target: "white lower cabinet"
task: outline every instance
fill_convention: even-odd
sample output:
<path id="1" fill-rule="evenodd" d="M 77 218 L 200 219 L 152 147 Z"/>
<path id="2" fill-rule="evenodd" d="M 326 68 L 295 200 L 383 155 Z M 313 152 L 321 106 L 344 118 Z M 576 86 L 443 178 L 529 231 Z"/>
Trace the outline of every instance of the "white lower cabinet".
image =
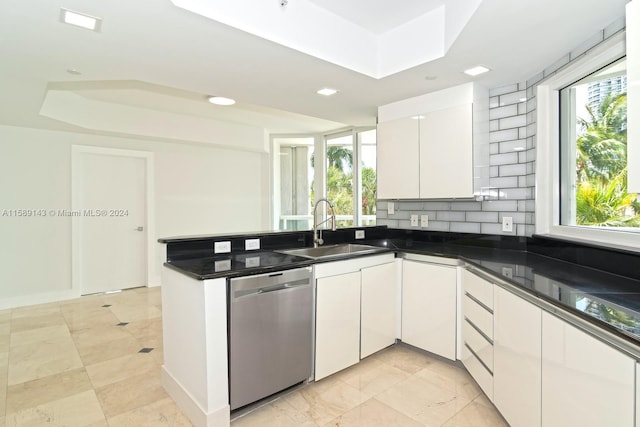
<path id="1" fill-rule="evenodd" d="M 493 283 L 482 278 L 467 270 L 462 271 L 462 283 L 463 293 L 461 322 L 462 344 L 461 361 L 489 399 L 493 401 L 493 380 L 494 358 L 493 339 L 494 335 L 493 312 Z"/>
<path id="2" fill-rule="evenodd" d="M 542 316 L 542 427 L 591 427 L 613 426 L 621 427 L 634 425 L 635 386 L 635 361 L 626 355 L 571 325 L 563 320 L 545 312 Z M 519 387 L 513 392 L 521 392 L 523 388 Z"/>
<path id="3" fill-rule="evenodd" d="M 542 333 L 541 322 L 542 310 L 533 304 L 496 285 L 493 292 L 494 301 L 494 327 L 493 402 L 510 425 L 520 427 L 541 426 L 541 351 Z M 549 425 L 564 426 L 568 424 L 556 423 Z M 588 406 L 582 409 L 589 413 Z"/>
<path id="4" fill-rule="evenodd" d="M 360 358 L 360 271 L 316 279 L 316 337 L 315 360 L 315 379 L 318 380 L 359 362 Z"/>
<path id="5" fill-rule="evenodd" d="M 397 288 L 397 264 L 394 262 L 361 269 L 361 321 L 360 344 L 360 359 L 364 358 L 378 351 L 395 343 L 396 333 L 396 321 L 397 315 L 396 310 Z"/>
<path id="6" fill-rule="evenodd" d="M 402 294 L 402 341 L 406 343 L 452 360 L 456 360 L 456 285 L 457 275 L 456 268 L 451 266 L 404 260 L 403 265 Z"/>

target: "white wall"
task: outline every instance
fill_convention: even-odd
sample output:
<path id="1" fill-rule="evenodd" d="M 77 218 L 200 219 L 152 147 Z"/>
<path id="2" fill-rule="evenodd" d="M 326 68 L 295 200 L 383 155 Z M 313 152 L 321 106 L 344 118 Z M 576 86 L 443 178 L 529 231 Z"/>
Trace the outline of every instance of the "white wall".
<path id="1" fill-rule="evenodd" d="M 71 293 L 71 217 L 22 217 L 8 216 L 5 210 L 20 209 L 71 209 L 71 145 L 83 145 L 149 151 L 155 154 L 155 238 L 180 235 L 209 234 L 265 230 L 270 228 L 269 207 L 269 155 L 265 152 L 238 151 L 210 146 L 141 140 L 4 126 L 0 126 L 0 271 L 0 309 L 9 307 L 53 301 L 78 296 Z M 149 279 L 150 285 L 160 284 L 160 274 L 165 256 L 162 245 L 158 244 L 152 258 L 156 264 L 155 273 Z M 265 138 L 264 133 L 258 133 L 256 137 Z"/>

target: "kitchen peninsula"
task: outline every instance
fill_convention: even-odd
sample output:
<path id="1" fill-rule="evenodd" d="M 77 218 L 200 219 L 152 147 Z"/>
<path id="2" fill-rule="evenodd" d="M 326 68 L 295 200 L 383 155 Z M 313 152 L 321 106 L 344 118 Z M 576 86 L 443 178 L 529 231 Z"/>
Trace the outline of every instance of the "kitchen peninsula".
<path id="1" fill-rule="evenodd" d="M 565 337 L 574 334 L 600 349 L 614 352 L 629 375 L 628 381 L 611 385 L 619 398 L 611 410 L 623 426 L 635 416 L 635 391 L 634 374 L 640 355 L 640 272 L 637 268 L 639 255 L 629 251 L 609 249 L 536 236 L 530 238 L 416 231 L 374 227 L 365 229 L 366 238 L 357 242 L 386 249 L 382 254 L 396 253 L 396 265 L 424 260 L 433 265 L 446 264 L 457 272 L 463 287 L 453 284 L 459 304 L 452 306 L 456 321 L 455 336 L 450 338 L 455 345 L 453 360 L 462 360 L 488 397 L 506 417 L 511 416 L 510 402 L 504 399 L 505 388 L 513 385 L 504 383 L 501 368 L 502 345 L 509 343 L 498 322 L 510 313 L 501 305 L 507 297 L 535 312 L 544 328 L 542 339 L 552 339 L 558 328 L 565 328 Z M 195 425 L 229 425 L 227 324 L 228 278 L 327 264 L 337 259 L 315 260 L 281 253 L 280 250 L 312 246 L 310 231 L 218 236 L 204 236 L 160 239 L 166 245 L 167 255 L 163 277 L 163 317 L 165 362 L 163 368 L 163 385 Z M 488 283 L 491 308 L 493 329 L 498 335 L 490 338 L 492 366 L 483 366 L 477 377 L 470 367 L 467 348 L 468 335 L 463 330 L 467 316 L 462 305 L 463 296 L 473 293 L 464 286 L 467 273 Z M 325 245 L 355 242 L 353 229 L 341 229 L 334 232 L 325 232 Z M 532 380 L 540 387 L 540 378 L 558 367 L 550 362 L 552 354 L 541 354 L 539 345 L 537 349 L 545 370 Z M 539 415 L 540 407 L 559 412 L 556 416 L 562 418 L 562 408 L 555 407 L 544 397 L 532 410 Z M 230 242 L 229 253 L 214 254 L 215 242 Z M 259 249 L 245 250 L 245 240 L 260 239 Z M 347 256 L 340 261 L 372 258 L 371 254 Z M 586 378 L 580 393 L 589 393 L 590 378 Z M 401 282 L 393 284 L 399 299 L 403 290 Z M 396 328 L 396 338 L 405 341 L 401 328 Z M 491 378 L 490 387 L 483 383 L 483 378 Z M 562 371 L 553 373 L 562 379 Z"/>

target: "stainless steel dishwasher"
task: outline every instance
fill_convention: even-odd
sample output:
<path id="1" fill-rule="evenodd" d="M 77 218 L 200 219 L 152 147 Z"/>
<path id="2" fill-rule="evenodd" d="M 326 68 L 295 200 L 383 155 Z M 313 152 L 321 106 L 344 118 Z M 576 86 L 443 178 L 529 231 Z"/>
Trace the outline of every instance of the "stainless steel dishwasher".
<path id="1" fill-rule="evenodd" d="M 313 290 L 311 280 L 311 267 L 266 274 L 229 279 L 229 390 L 231 410 L 239 408 L 307 380 L 312 374 L 312 346 Z"/>

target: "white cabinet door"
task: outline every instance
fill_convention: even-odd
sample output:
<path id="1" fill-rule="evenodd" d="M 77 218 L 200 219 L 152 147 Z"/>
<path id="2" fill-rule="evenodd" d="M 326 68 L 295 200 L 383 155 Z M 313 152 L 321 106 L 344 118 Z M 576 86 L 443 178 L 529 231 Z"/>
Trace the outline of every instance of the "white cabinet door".
<path id="1" fill-rule="evenodd" d="M 633 0 L 626 4 L 626 42 L 627 64 L 627 118 L 635 118 L 632 120 L 628 120 L 627 127 L 628 190 L 629 193 L 640 192 L 640 120 L 637 119 L 640 117 L 640 0 Z"/>
<path id="2" fill-rule="evenodd" d="M 408 117 L 380 123 L 377 127 L 377 194 L 379 199 L 388 199 L 419 198 L 419 163 L 418 120 Z"/>
<path id="3" fill-rule="evenodd" d="M 540 308 L 517 296 L 495 285 L 494 290 L 494 369 L 493 373 L 494 383 L 494 404 L 510 425 L 522 427 L 533 426 L 539 427 L 541 416 L 541 336 L 542 332 L 541 323 L 542 312 Z M 556 423 L 556 427 L 566 424 Z M 583 410 L 590 412 L 586 406 Z"/>
<path id="4" fill-rule="evenodd" d="M 377 266 L 361 269 L 361 324 L 360 347 L 360 359 L 364 358 L 384 348 L 394 344 L 395 340 L 397 287 L 396 278 L 397 263 L 393 262 Z"/>
<path id="5" fill-rule="evenodd" d="M 318 380 L 359 362 L 360 318 L 360 271 L 317 279 L 316 300 L 316 338 L 315 361 L 315 379 Z"/>
<path id="6" fill-rule="evenodd" d="M 440 265 L 409 261 L 405 260 L 403 264 L 402 297 L 402 341 L 409 344 L 455 361 L 456 352 L 456 268 Z"/>
<path id="7" fill-rule="evenodd" d="M 542 427 L 554 427 L 561 426 L 592 427 L 612 426 L 621 427 L 634 425 L 635 386 L 634 375 L 636 361 L 555 316 L 544 312 L 542 316 Z M 523 390 L 518 385 L 518 393 Z"/>
<path id="8" fill-rule="evenodd" d="M 421 115 L 420 126 L 420 198 L 464 198 L 473 196 L 473 132 L 472 103 L 430 112 Z"/>

